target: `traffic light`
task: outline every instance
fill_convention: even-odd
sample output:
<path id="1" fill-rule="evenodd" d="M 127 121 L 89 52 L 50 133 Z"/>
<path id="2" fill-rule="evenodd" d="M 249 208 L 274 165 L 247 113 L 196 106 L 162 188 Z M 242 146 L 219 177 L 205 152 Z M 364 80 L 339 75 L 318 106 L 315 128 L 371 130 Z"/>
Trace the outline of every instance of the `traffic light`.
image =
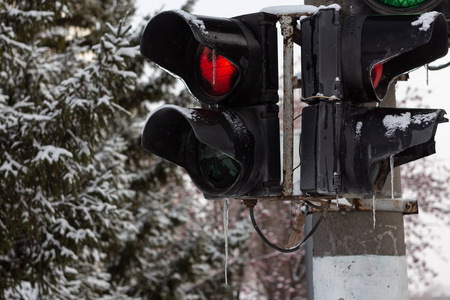
<path id="1" fill-rule="evenodd" d="M 373 195 L 381 190 L 391 169 L 391 159 L 395 167 L 434 153 L 434 137 L 438 123 L 449 121 L 444 117 L 445 111 L 429 109 L 407 109 L 366 107 L 366 103 L 382 101 L 385 97 L 390 83 L 399 75 L 430 62 L 445 55 L 448 51 L 447 36 L 447 24 L 442 14 L 432 13 L 421 15 L 371 16 L 350 16 L 339 10 L 325 9 L 301 21 L 302 39 L 302 94 L 305 101 L 310 105 L 304 108 L 302 113 L 301 158 L 301 173 L 300 186 L 303 193 L 323 195 L 337 194 L 350 196 Z"/>
<path id="2" fill-rule="evenodd" d="M 355 16 L 349 16 L 341 10 L 324 9 L 312 16 L 301 21 L 302 41 L 302 96 L 307 101 L 314 101 L 323 96 L 338 98 L 350 103 L 357 104 L 380 101 L 385 98 L 388 88 L 395 78 L 407 72 L 431 62 L 445 55 L 448 51 L 447 32 L 447 25 L 444 16 L 438 13 L 428 13 L 423 15 Z"/>
<path id="3" fill-rule="evenodd" d="M 444 118 L 445 111 L 433 109 L 411 109 L 367 107 L 350 105 L 341 101 L 321 101 L 316 104 L 303 108 L 302 117 L 301 155 L 301 190 L 308 194 L 321 194 L 330 195 L 335 194 L 355 196 L 360 195 L 371 195 L 381 191 L 388 176 L 391 171 L 391 158 L 395 167 L 435 153 L 435 144 L 434 137 L 438 123 L 449 121 Z"/>
<path id="4" fill-rule="evenodd" d="M 151 113 L 143 129 L 141 138 L 143 148 L 184 168 L 198 188 L 203 192 L 206 198 L 241 197 L 256 197 L 272 195 L 280 193 L 280 152 L 278 106 L 278 70 L 276 16 L 264 13 L 258 13 L 230 18 L 219 18 L 192 15 L 183 11 L 176 10 L 163 12 L 153 17 L 146 26 L 141 41 L 141 54 L 167 71 L 181 79 L 189 90 L 201 104 L 202 108 L 184 108 L 171 105 L 165 105 Z"/>

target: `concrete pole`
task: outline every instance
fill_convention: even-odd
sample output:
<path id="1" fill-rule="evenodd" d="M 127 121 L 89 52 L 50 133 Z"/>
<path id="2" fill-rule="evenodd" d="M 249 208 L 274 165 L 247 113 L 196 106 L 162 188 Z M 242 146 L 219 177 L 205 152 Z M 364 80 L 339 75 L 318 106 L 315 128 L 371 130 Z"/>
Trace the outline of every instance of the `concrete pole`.
<path id="1" fill-rule="evenodd" d="M 408 293 L 407 270 L 405 251 L 403 216 L 402 212 L 376 212 L 376 224 L 374 229 L 373 213 L 369 211 L 353 211 L 349 212 L 329 212 L 320 226 L 308 243 L 306 249 L 308 292 L 308 300 L 359 299 L 371 300 L 375 299 L 386 300 L 398 300 L 409 299 Z M 380 106 L 395 107 L 395 86 L 392 84 L 388 96 Z M 394 178 L 394 193 L 396 197 L 401 197 L 400 175 L 398 169 Z M 320 212 L 309 215 L 306 224 L 310 229 L 320 216 Z M 305 4 L 318 6 L 332 4 L 325 0 L 305 0 Z M 381 196 L 385 198 L 392 198 L 389 178 Z M 343 0 L 338 2 L 344 10 L 349 11 L 351 4 L 351 0 Z"/>
<path id="2" fill-rule="evenodd" d="M 343 213 L 329 213 L 315 233 L 309 249 L 312 253 L 307 257 L 312 265 L 311 281 L 312 287 L 308 285 L 308 299 L 325 300 L 339 299 L 392 300 L 408 299 L 407 267 L 405 253 L 403 218 L 402 213 L 392 212 L 377 212 L 377 219 L 375 229 L 373 229 L 373 221 L 371 212 L 354 211 Z M 312 215 L 312 222 L 316 222 L 321 215 L 316 213 Z"/>

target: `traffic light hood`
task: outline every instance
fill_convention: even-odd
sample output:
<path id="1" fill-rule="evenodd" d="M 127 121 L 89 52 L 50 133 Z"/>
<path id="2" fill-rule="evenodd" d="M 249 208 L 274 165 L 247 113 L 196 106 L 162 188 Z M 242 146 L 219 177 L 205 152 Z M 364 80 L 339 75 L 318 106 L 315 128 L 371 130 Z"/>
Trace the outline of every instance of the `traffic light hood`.
<path id="1" fill-rule="evenodd" d="M 145 28 L 141 41 L 141 54 L 161 67 L 182 79 L 192 94 L 201 102 L 207 104 L 237 103 L 242 102 L 243 97 L 251 98 L 255 88 L 261 83 L 264 64 L 268 63 L 267 55 L 272 51 L 276 63 L 276 16 L 263 13 L 259 13 L 231 18 L 220 18 L 204 16 L 196 16 L 180 10 L 160 12 L 150 20 Z M 199 70 L 199 63 L 203 49 L 209 49 L 208 59 L 212 62 L 208 71 L 213 78 L 207 78 L 211 82 L 205 83 L 211 85 L 223 79 L 219 73 L 221 68 L 215 65 L 219 56 L 235 69 L 229 80 L 227 89 L 218 93 L 210 93 L 205 87 L 203 70 Z M 270 47 L 264 47 L 271 50 L 261 51 L 261 45 L 270 37 L 272 41 Z M 273 29 L 264 30 L 270 22 L 263 26 L 258 25 L 264 20 L 273 22 Z M 269 85 L 263 88 L 278 88 L 278 82 L 269 82 Z M 277 66 L 273 66 L 271 78 L 277 78 Z M 277 98 L 271 102 L 277 102 Z"/>
<path id="2" fill-rule="evenodd" d="M 261 170 L 261 166 L 266 166 L 270 165 L 267 153 L 270 147 L 269 138 L 262 133 L 268 128 L 275 126 L 278 130 L 278 118 L 259 120 L 262 113 L 266 110 L 266 106 L 258 106 L 249 108 L 244 111 L 232 109 L 217 111 L 201 109 L 182 108 L 174 105 L 164 105 L 150 114 L 142 131 L 141 142 L 144 149 L 164 158 L 184 168 L 198 188 L 204 193 L 206 198 L 215 198 L 244 196 L 249 193 L 264 195 L 270 192 L 263 187 L 263 182 L 269 181 L 271 176 L 279 179 L 279 165 L 275 165 L 274 172 Z M 272 139 L 273 145 L 272 149 L 279 160 L 279 144 Z M 274 130 L 273 134 L 279 134 Z"/>
<path id="3" fill-rule="evenodd" d="M 146 27 L 143 34 L 141 44 L 141 53 L 148 59 L 154 62 L 163 68 L 185 80 L 191 68 L 187 67 L 185 64 L 194 63 L 199 44 L 204 45 L 216 50 L 222 55 L 234 62 L 238 62 L 241 58 L 248 61 L 247 40 L 242 36 L 242 32 L 237 24 L 229 19 L 223 18 L 215 18 L 204 16 L 196 16 L 180 10 L 173 10 L 160 13 L 151 18 Z"/>
<path id="4" fill-rule="evenodd" d="M 398 76 L 442 57 L 448 52 L 447 29 L 447 24 L 443 14 L 432 12 L 421 15 L 376 15 L 372 16 L 362 15 L 350 16 L 341 10 L 323 9 L 316 14 L 301 21 L 302 39 L 302 94 L 304 99 L 318 100 L 320 95 L 337 98 L 355 104 L 380 101 L 385 98 L 389 85 Z"/>
<path id="5" fill-rule="evenodd" d="M 342 51 L 342 62 L 343 84 L 348 87 L 344 91 L 344 99 L 356 99 L 359 95 L 367 95 L 367 100 L 382 100 L 386 96 L 389 85 L 396 77 L 433 61 L 446 55 L 448 51 L 447 24 L 443 15 L 436 12 L 432 12 L 421 15 L 398 15 L 358 17 L 350 17 L 344 25 L 343 30 Z M 380 80 L 375 83 L 373 79 L 376 65 L 380 67 L 379 72 Z M 360 34 L 356 35 L 350 33 L 362 28 Z M 360 60 L 361 65 L 353 63 Z"/>

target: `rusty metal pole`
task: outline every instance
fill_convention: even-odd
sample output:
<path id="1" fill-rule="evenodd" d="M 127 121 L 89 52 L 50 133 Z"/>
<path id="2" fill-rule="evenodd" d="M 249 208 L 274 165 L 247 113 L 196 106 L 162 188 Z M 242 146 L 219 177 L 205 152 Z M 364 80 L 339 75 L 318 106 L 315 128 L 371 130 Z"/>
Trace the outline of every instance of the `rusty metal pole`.
<path id="1" fill-rule="evenodd" d="M 293 135 L 294 131 L 293 120 L 294 107 L 293 90 L 293 44 L 294 46 L 293 37 L 294 32 L 293 25 L 293 18 L 288 15 L 282 15 L 279 20 L 283 37 L 284 46 L 283 57 L 283 107 L 283 188 L 282 192 L 283 196 L 289 196 L 293 194 Z"/>
<path id="2" fill-rule="evenodd" d="M 399 300 L 408 299 L 407 265 L 406 261 L 403 220 L 403 213 L 394 211 L 375 211 L 375 219 L 372 211 L 362 211 L 334 212 L 330 211 L 327 216 L 306 246 L 306 250 L 308 293 L 308 300 L 335 299 L 394 299 Z M 388 96 L 380 106 L 395 107 L 395 87 L 392 83 Z M 395 197 L 401 196 L 401 192 L 399 171 L 397 169 L 394 179 Z M 306 233 L 320 216 L 320 212 L 309 214 L 306 223 L 310 228 L 306 228 Z M 305 4 L 318 6 L 330 4 L 328 0 L 305 0 Z M 352 0 L 333 1 L 339 3 L 344 10 L 349 11 Z M 390 180 L 388 180 L 389 187 L 384 187 L 383 198 L 391 198 Z M 377 200 L 375 199 L 375 207 L 377 207 Z"/>

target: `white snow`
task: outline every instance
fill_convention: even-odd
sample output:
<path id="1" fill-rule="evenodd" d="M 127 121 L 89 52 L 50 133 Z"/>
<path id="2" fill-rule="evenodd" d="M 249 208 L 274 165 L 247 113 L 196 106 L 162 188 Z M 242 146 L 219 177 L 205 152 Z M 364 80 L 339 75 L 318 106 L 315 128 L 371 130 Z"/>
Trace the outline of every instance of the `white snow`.
<path id="1" fill-rule="evenodd" d="M 32 161 L 34 162 L 40 160 L 46 160 L 50 163 L 56 162 L 61 158 L 59 157 L 66 156 L 70 158 L 74 157 L 73 156 L 72 153 L 67 150 L 63 148 L 59 148 L 51 145 L 45 145 L 47 146 L 42 146 L 35 158 Z"/>
<path id="2" fill-rule="evenodd" d="M 116 55 L 122 56 L 126 56 L 132 58 L 133 58 L 138 55 L 139 55 L 139 51 L 140 45 L 133 47 L 127 47 L 121 48 L 116 51 Z"/>
<path id="3" fill-rule="evenodd" d="M 38 285 L 34 284 L 32 284 L 28 281 L 21 281 L 18 285 L 9 287 L 9 288 L 4 291 L 4 295 L 6 299 L 17 299 L 16 297 L 20 296 L 20 299 L 29 300 L 31 300 L 38 299 L 39 293 L 39 289 Z"/>
<path id="4" fill-rule="evenodd" d="M 363 124 L 360 120 L 358 123 L 357 121 L 355 132 L 355 138 L 356 140 L 360 140 L 361 134 Z"/>
<path id="5" fill-rule="evenodd" d="M 66 266 L 65 267 L 64 272 L 68 274 L 76 275 L 78 274 L 78 270 L 72 267 Z"/>
<path id="6" fill-rule="evenodd" d="M 32 10 L 26 11 L 15 8 L 9 8 L 8 13 L 9 16 L 14 17 L 22 17 L 33 18 L 37 21 L 40 21 L 46 18 L 51 18 L 54 16 L 54 12 L 50 11 L 42 11 Z"/>
<path id="7" fill-rule="evenodd" d="M 6 152 L 4 153 L 8 161 L 4 161 L 2 165 L 0 167 L 0 172 L 5 172 L 5 178 L 7 178 L 10 174 L 14 176 L 14 177 L 18 175 L 18 171 L 22 169 L 25 172 L 27 172 L 27 168 L 23 166 L 15 160 L 13 158 L 9 153 Z"/>
<path id="8" fill-rule="evenodd" d="M 17 47 L 27 51 L 32 51 L 32 48 L 28 45 L 24 43 L 19 42 L 13 39 L 11 39 L 5 35 L 3 34 L 0 35 L 0 40 L 2 40 L 7 44 L 11 44 Z"/>
<path id="9" fill-rule="evenodd" d="M 383 120 L 383 124 L 387 130 L 385 134 L 386 137 L 392 137 L 394 134 L 396 130 L 398 130 L 405 131 L 408 127 L 410 124 L 411 115 L 408 111 L 399 116 L 397 115 L 387 115 Z"/>
<path id="10" fill-rule="evenodd" d="M 209 35 L 209 32 L 207 31 L 203 21 L 197 18 L 196 16 L 186 12 L 182 10 L 172 10 L 175 12 L 180 15 L 188 22 L 196 26 L 200 30 L 203 35 Z"/>
<path id="11" fill-rule="evenodd" d="M 299 14 L 314 14 L 318 12 L 318 10 L 323 9 L 332 9 L 339 10 L 342 8 L 337 4 L 331 4 L 333 5 L 325 6 L 320 6 L 318 7 L 310 5 L 288 5 L 274 6 L 266 7 L 260 10 L 262 12 L 278 15 Z"/>
<path id="12" fill-rule="evenodd" d="M 412 117 L 411 123 L 416 124 L 420 124 L 425 123 L 427 124 L 434 120 L 437 116 L 437 112 L 433 112 L 433 113 L 424 114 L 416 115 Z"/>
<path id="13" fill-rule="evenodd" d="M 410 112 L 407 112 L 400 115 L 387 115 L 383 120 L 383 124 L 387 130 L 385 134 L 386 137 L 393 137 L 397 130 L 404 131 L 408 128 L 410 124 L 423 124 L 427 125 L 431 122 L 437 117 L 437 113 L 435 112 L 432 113 L 415 115 L 412 118 Z"/>
<path id="14" fill-rule="evenodd" d="M 433 12 L 428 12 L 421 15 L 420 16 L 417 20 L 411 23 L 411 25 L 416 26 L 420 26 L 419 29 L 419 30 L 423 31 L 427 31 L 430 27 L 430 26 L 435 20 L 439 13 L 435 11 L 431 11 Z"/>
<path id="15" fill-rule="evenodd" d="M 318 7 L 310 5 L 283 5 L 281 6 L 274 6 L 266 7 L 260 10 L 262 12 L 279 15 L 286 14 L 294 14 L 298 13 L 311 14 L 317 13 Z"/>

